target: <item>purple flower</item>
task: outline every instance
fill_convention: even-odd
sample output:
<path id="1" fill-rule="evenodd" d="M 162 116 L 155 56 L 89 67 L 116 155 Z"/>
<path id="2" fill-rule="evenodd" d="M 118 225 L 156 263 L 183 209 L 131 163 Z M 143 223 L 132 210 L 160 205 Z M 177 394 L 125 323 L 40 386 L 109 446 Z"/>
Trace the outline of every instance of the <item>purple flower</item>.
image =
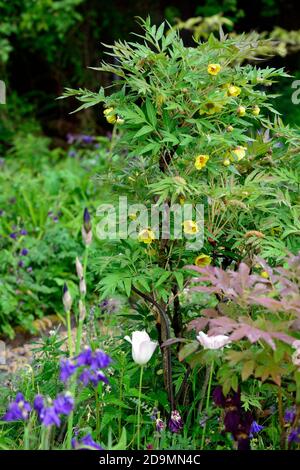
<path id="1" fill-rule="evenodd" d="M 59 414 L 69 415 L 74 408 L 74 399 L 70 392 L 66 392 L 66 393 L 60 395 L 53 401 L 55 412 Z"/>
<path id="2" fill-rule="evenodd" d="M 4 210 L 0 209 L 0 217 L 4 215 Z"/>
<path id="3" fill-rule="evenodd" d="M 40 418 L 41 413 L 44 408 L 44 399 L 42 395 L 36 395 L 33 405 L 34 409 L 37 413 Z"/>
<path id="4" fill-rule="evenodd" d="M 88 369 L 84 369 L 81 373 L 78 379 L 79 381 L 83 383 L 84 386 L 86 386 L 90 383 L 91 375 L 91 371 Z"/>
<path id="5" fill-rule="evenodd" d="M 95 442 L 90 434 L 88 434 L 81 439 L 82 440 L 77 441 L 74 439 L 72 439 L 72 447 L 75 449 L 91 448 L 90 450 L 94 449 L 97 450 L 103 450 L 103 449 L 100 445 Z"/>
<path id="6" fill-rule="evenodd" d="M 21 256 L 25 256 L 30 252 L 25 248 L 23 248 L 20 253 Z"/>
<path id="7" fill-rule="evenodd" d="M 217 386 L 214 390 L 212 396 L 214 401 L 217 406 L 221 407 L 225 407 L 226 400 L 223 394 L 221 386 Z"/>
<path id="8" fill-rule="evenodd" d="M 287 423 L 293 423 L 294 420 L 296 415 L 296 411 L 294 407 L 293 407 L 286 410 L 284 416 L 284 421 Z"/>
<path id="9" fill-rule="evenodd" d="M 17 240 L 17 233 L 15 232 L 13 232 L 9 234 L 9 236 L 10 238 L 15 240 L 16 238 Z"/>
<path id="10" fill-rule="evenodd" d="M 70 377 L 74 374 L 76 370 L 76 366 L 72 360 L 68 359 L 64 359 L 61 361 L 60 368 L 60 380 L 65 383 L 66 382 L 67 382 Z"/>
<path id="11" fill-rule="evenodd" d="M 56 411 L 54 406 L 49 406 L 51 407 L 43 408 L 40 413 L 39 416 L 43 425 L 47 427 L 50 426 L 54 425 L 58 427 L 60 426 L 60 419 L 57 412 Z"/>
<path id="12" fill-rule="evenodd" d="M 169 430 L 174 433 L 176 433 L 180 432 L 183 428 L 183 422 L 181 417 L 178 411 L 177 410 L 173 410 L 168 424 Z"/>
<path id="13" fill-rule="evenodd" d="M 33 269 L 30 265 L 27 269 L 27 272 L 30 273 L 34 270 Z"/>
<path id="14" fill-rule="evenodd" d="M 15 401 L 11 403 L 10 404 L 7 411 L 3 417 L 2 416 L 1 420 L 5 421 L 9 421 L 27 420 L 29 416 L 30 410 L 31 412 L 31 407 L 30 403 L 26 401 L 23 394 L 19 392 L 16 396 Z"/>
<path id="15" fill-rule="evenodd" d="M 290 443 L 294 442 L 295 443 L 300 443 L 300 427 L 297 429 L 295 429 L 291 431 L 288 437 L 288 442 Z"/>
<path id="16" fill-rule="evenodd" d="M 156 429 L 157 432 L 161 433 L 165 428 L 165 424 L 162 419 L 158 418 L 157 417 L 155 425 Z M 171 431 L 174 432 L 178 432 L 176 431 Z"/>
<path id="17" fill-rule="evenodd" d="M 96 373 L 91 372 L 90 375 L 90 382 L 96 387 L 100 381 L 104 382 L 104 383 L 108 384 L 108 380 L 104 373 L 103 372 L 98 370 L 98 371 L 94 372 Z"/>
<path id="18" fill-rule="evenodd" d="M 93 143 L 94 139 L 94 137 L 89 135 L 81 135 L 81 139 L 82 143 L 86 144 L 90 144 Z"/>
<path id="19" fill-rule="evenodd" d="M 92 367 L 93 369 L 97 369 L 100 368 L 100 369 L 108 367 L 112 361 L 110 357 L 100 349 L 97 349 L 94 354 L 92 361 Z"/>
<path id="20" fill-rule="evenodd" d="M 260 431 L 264 429 L 264 426 L 260 425 L 255 421 L 253 421 L 250 428 L 250 438 L 252 438 L 254 434 L 256 434 L 260 432 Z"/>
<path id="21" fill-rule="evenodd" d="M 76 156 L 77 152 L 75 150 L 71 150 L 68 152 L 68 156 L 74 158 Z"/>
<path id="22" fill-rule="evenodd" d="M 78 367 L 83 366 L 89 366 L 92 364 L 93 360 L 93 355 L 92 351 L 90 347 L 86 346 L 83 350 L 79 355 L 75 357 L 76 364 Z"/>
<path id="23" fill-rule="evenodd" d="M 21 269 L 22 268 L 24 267 L 24 263 L 21 259 L 18 263 L 18 265 Z"/>
<path id="24" fill-rule="evenodd" d="M 19 233 L 19 234 L 24 236 L 28 234 L 27 230 L 23 229 L 21 229 Z"/>

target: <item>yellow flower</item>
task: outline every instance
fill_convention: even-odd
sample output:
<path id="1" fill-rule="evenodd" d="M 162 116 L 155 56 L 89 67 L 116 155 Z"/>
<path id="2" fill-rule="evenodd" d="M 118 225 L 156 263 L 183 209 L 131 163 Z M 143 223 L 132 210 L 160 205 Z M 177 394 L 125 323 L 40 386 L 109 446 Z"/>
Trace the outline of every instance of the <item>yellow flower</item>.
<path id="1" fill-rule="evenodd" d="M 269 276 L 268 272 L 263 270 L 263 271 L 260 272 L 260 276 L 265 279 L 268 279 L 269 277 Z"/>
<path id="2" fill-rule="evenodd" d="M 232 132 L 234 130 L 233 126 L 229 125 L 228 127 L 227 125 L 226 131 L 228 132 Z"/>
<path id="3" fill-rule="evenodd" d="M 182 194 L 179 198 L 179 201 L 180 205 L 184 205 L 185 204 L 185 200 L 186 200 L 184 196 Z"/>
<path id="4" fill-rule="evenodd" d="M 114 112 L 114 108 L 112 107 L 108 107 L 110 108 L 105 109 L 103 113 L 107 121 L 111 124 L 112 124 L 116 123 L 117 119 L 116 113 L 115 115 Z"/>
<path id="5" fill-rule="evenodd" d="M 197 223 L 191 220 L 187 220 L 182 223 L 183 227 L 184 233 L 191 235 L 198 233 L 199 229 Z"/>
<path id="6" fill-rule="evenodd" d="M 237 158 L 238 161 L 242 160 L 245 157 L 247 148 L 242 146 L 237 146 L 232 152 Z"/>
<path id="7" fill-rule="evenodd" d="M 199 254 L 201 255 L 197 256 L 194 262 L 195 265 L 199 267 L 203 267 L 207 266 L 211 264 L 211 257 L 207 255 L 203 254 Z"/>
<path id="8" fill-rule="evenodd" d="M 252 109 L 252 113 L 254 116 L 258 116 L 260 113 L 260 109 L 256 104 Z"/>
<path id="9" fill-rule="evenodd" d="M 202 106 L 200 110 L 200 114 L 214 114 L 221 111 L 223 107 L 223 105 L 219 103 L 211 102 L 207 102 Z"/>
<path id="10" fill-rule="evenodd" d="M 207 68 L 207 72 L 211 75 L 216 75 L 220 72 L 221 68 L 220 64 L 209 64 Z"/>
<path id="11" fill-rule="evenodd" d="M 128 216 L 130 220 L 135 221 L 137 219 L 137 215 L 134 213 L 130 213 Z"/>
<path id="12" fill-rule="evenodd" d="M 227 94 L 229 96 L 235 97 L 239 96 L 241 92 L 241 88 L 237 87 L 239 86 L 232 85 L 228 87 Z"/>
<path id="13" fill-rule="evenodd" d="M 197 156 L 196 156 L 194 165 L 197 170 L 200 170 L 205 167 L 207 162 L 209 159 L 209 155 L 199 155 Z"/>
<path id="14" fill-rule="evenodd" d="M 225 166 L 229 166 L 230 164 L 231 163 L 229 158 L 225 158 L 223 161 L 223 165 Z"/>
<path id="15" fill-rule="evenodd" d="M 246 108 L 243 106 L 239 106 L 237 109 L 237 114 L 240 116 L 244 116 L 246 113 Z"/>
<path id="16" fill-rule="evenodd" d="M 155 235 L 153 231 L 151 229 L 147 228 L 148 229 L 143 229 L 139 232 L 138 239 L 139 241 L 144 243 L 147 244 L 151 244 L 155 239 Z"/>

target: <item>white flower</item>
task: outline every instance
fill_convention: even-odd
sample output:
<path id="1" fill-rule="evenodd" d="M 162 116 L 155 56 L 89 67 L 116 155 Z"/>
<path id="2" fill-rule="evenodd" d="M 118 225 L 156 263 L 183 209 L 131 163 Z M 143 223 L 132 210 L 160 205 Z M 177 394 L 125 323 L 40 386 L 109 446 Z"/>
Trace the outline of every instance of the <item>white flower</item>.
<path id="1" fill-rule="evenodd" d="M 151 358 L 157 346 L 157 341 L 152 341 L 146 331 L 134 331 L 131 338 L 126 335 L 124 339 L 131 343 L 132 347 L 132 355 L 133 359 L 137 364 L 141 365 L 145 365 Z"/>
<path id="2" fill-rule="evenodd" d="M 197 339 L 200 343 L 205 349 L 218 349 L 222 348 L 226 345 L 227 345 L 231 342 L 228 337 L 229 336 L 223 335 L 209 336 L 203 332 L 202 331 L 198 333 Z"/>

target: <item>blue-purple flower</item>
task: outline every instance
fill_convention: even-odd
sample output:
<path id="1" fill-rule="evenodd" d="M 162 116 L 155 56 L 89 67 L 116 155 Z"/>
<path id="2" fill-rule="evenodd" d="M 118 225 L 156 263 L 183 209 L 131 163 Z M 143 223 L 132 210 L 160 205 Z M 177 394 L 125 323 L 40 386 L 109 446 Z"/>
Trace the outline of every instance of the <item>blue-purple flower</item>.
<path id="1" fill-rule="evenodd" d="M 168 424 L 169 430 L 174 433 L 179 433 L 183 428 L 183 422 L 181 417 L 178 411 L 177 410 L 173 410 Z"/>
<path id="2" fill-rule="evenodd" d="M 50 406 L 42 409 L 39 415 L 39 417 L 43 425 L 46 427 L 54 425 L 58 427 L 60 426 L 60 418 L 54 406 Z"/>
<path id="3" fill-rule="evenodd" d="M 73 449 L 77 449 L 96 450 L 103 450 L 103 449 L 99 444 L 95 442 L 90 434 L 88 434 L 82 438 L 78 441 L 74 439 L 72 439 L 72 445 Z"/>
<path id="4" fill-rule="evenodd" d="M 23 394 L 19 392 L 17 394 L 14 402 L 10 403 L 7 411 L 3 417 L 2 416 L 1 420 L 5 421 L 9 421 L 27 420 L 29 416 L 30 410 L 31 412 L 31 407 L 30 403 L 26 401 Z"/>
<path id="5" fill-rule="evenodd" d="M 294 442 L 295 443 L 300 443 L 300 427 L 298 427 L 298 428 L 291 431 L 288 437 L 288 442 L 290 443 Z"/>
<path id="6" fill-rule="evenodd" d="M 77 367 L 73 361 L 69 359 L 64 359 L 61 361 L 60 368 L 60 380 L 65 383 L 66 382 L 67 382 L 70 377 L 75 373 Z"/>
<path id="7" fill-rule="evenodd" d="M 293 408 L 286 409 L 284 416 L 284 421 L 287 423 L 293 423 L 294 420 L 296 415 L 296 411 L 295 407 L 291 407 Z"/>
<path id="8" fill-rule="evenodd" d="M 264 426 L 260 425 L 255 421 L 254 420 L 251 424 L 249 436 L 251 437 L 249 438 L 253 438 L 254 434 L 256 434 L 260 432 L 260 431 L 264 429 Z"/>
<path id="9" fill-rule="evenodd" d="M 28 249 L 24 248 L 23 248 L 20 253 L 21 256 L 27 256 L 28 252 L 29 253 Z"/>
<path id="10" fill-rule="evenodd" d="M 56 399 L 54 399 L 53 403 L 56 413 L 65 415 L 69 415 L 74 408 L 74 399 L 71 393 L 70 392 L 66 392 L 66 393 L 58 395 Z"/>

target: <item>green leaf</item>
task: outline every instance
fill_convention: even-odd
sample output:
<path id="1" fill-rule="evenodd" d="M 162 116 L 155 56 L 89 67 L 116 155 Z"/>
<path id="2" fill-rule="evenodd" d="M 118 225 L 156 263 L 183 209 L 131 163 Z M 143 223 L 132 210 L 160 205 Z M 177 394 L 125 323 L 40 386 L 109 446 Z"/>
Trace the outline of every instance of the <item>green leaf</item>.
<path id="1" fill-rule="evenodd" d="M 153 127 L 152 127 L 149 125 L 145 125 L 138 131 L 137 132 L 133 137 L 135 139 L 142 136 L 150 133 L 153 132 Z"/>
<path id="2" fill-rule="evenodd" d="M 147 98 L 146 101 L 146 110 L 149 121 L 155 129 L 157 123 L 156 112 L 156 111 L 151 101 Z"/>
<path id="3" fill-rule="evenodd" d="M 127 436 L 126 429 L 127 428 L 123 427 L 120 439 L 119 440 L 118 444 L 117 444 L 110 449 L 114 451 L 119 450 L 125 450 L 127 446 Z"/>

